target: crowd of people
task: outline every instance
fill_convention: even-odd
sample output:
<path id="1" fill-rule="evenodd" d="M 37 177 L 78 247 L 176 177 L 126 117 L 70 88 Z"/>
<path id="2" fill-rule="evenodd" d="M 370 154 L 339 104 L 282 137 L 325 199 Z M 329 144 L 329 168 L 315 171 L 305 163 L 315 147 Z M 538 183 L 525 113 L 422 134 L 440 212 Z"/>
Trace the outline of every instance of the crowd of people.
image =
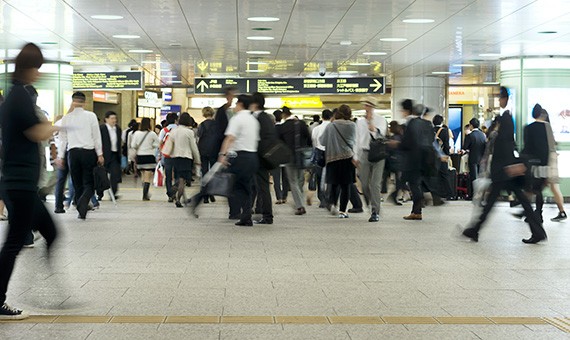
<path id="1" fill-rule="evenodd" d="M 143 180 L 142 200 L 150 201 L 150 188 L 157 177 L 155 171 L 163 172 L 166 200 L 180 209 L 188 204 L 196 217 L 199 205 L 216 201 L 208 182 L 218 174 L 229 174 L 230 184 L 221 194 L 228 197 L 229 218 L 241 227 L 274 223 L 273 204 L 285 204 L 290 190 L 294 216 L 307 215 L 307 205 L 312 205 L 315 192 L 321 208 L 344 220 L 354 213 L 370 212 L 369 222 L 376 223 L 381 220 L 382 194 L 388 191 L 388 179 L 393 177 L 393 192 L 387 196 L 391 204 L 402 205 L 401 194 L 409 193 L 413 202 L 411 212 L 402 218 L 412 221 L 422 220 L 426 191 L 431 193 L 434 205 L 444 204 L 443 198 L 454 196 L 449 163 L 453 136 L 441 115 L 431 116 L 430 109 L 407 98 L 399 104 L 403 120 L 389 122 L 375 111 L 379 103 L 371 96 L 360 102 L 366 111 L 363 117 L 355 119 L 349 105 L 341 105 L 333 110 L 326 109 L 308 125 L 287 107 L 267 114 L 264 95 L 260 93 L 236 95 L 234 88 L 225 89 L 226 103 L 216 110 L 206 106 L 202 111 L 204 120 L 199 126 L 188 113 L 170 113 L 160 125 L 153 126 L 149 118 L 131 121 L 123 132 L 117 123 L 117 113 L 108 111 L 101 126 L 95 113 L 86 110 L 86 95 L 80 92 L 73 93 L 70 110 L 52 125 L 36 104 L 37 92 L 33 87 L 44 59 L 39 47 L 28 43 L 16 58 L 13 85 L 0 109 L 2 140 L 2 168 L 1 195 L 8 212 L 9 227 L 6 241 L 0 253 L 0 318 L 24 319 L 25 313 L 6 304 L 6 293 L 16 257 L 22 248 L 33 246 L 33 228 L 46 239 L 48 257 L 57 235 L 57 229 L 42 200 L 47 194 L 46 187 L 38 188 L 38 182 L 45 169 L 45 141 L 52 140 L 53 162 L 57 169 L 57 182 L 55 186 L 55 213 L 64 213 L 74 204 L 81 221 L 104 198 L 104 191 L 95 186 L 94 169 L 104 168 L 110 179 L 110 195 L 116 200 L 123 174 L 135 174 Z M 482 207 L 482 212 L 461 234 L 468 239 L 478 241 L 479 232 L 500 195 L 504 191 L 514 194 L 525 211 L 514 215 L 527 220 L 532 235 L 524 243 L 539 243 L 547 238 L 543 225 L 543 188 L 550 186 L 560 212 L 552 221 L 567 219 L 559 187 L 556 145 L 546 111 L 537 104 L 532 111 L 536 121 L 524 129 L 524 148 L 516 155 L 513 118 L 507 107 L 509 91 L 502 86 L 500 93 L 501 113 L 484 134 L 477 118 L 472 119 L 460 154 L 467 154 L 470 183 L 466 197 Z M 184 189 L 194 181 L 200 183 L 198 193 L 189 200 Z M 531 209 L 530 196 L 536 196 L 536 209 Z M 64 191 L 70 176 L 67 198 Z M 271 182 L 274 188 L 275 202 L 271 193 Z M 254 221 L 254 214 L 262 217 Z"/>

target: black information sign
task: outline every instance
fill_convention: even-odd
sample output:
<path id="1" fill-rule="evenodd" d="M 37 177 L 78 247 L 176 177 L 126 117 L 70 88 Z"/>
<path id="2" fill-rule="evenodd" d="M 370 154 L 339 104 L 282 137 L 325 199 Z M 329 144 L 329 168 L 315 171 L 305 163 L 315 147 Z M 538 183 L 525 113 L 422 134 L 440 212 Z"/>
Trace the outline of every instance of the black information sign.
<path id="1" fill-rule="evenodd" d="M 258 92 L 266 94 L 285 95 L 308 94 L 384 94 L 385 79 L 382 77 L 362 77 L 358 78 L 224 78 L 195 78 L 195 94 L 222 94 L 225 87 L 235 87 L 241 93 L 247 93 Z"/>
<path id="2" fill-rule="evenodd" d="M 74 73 L 73 75 L 72 82 L 74 90 L 143 90 L 144 85 L 142 72 L 132 71 L 134 72 L 88 72 Z"/>

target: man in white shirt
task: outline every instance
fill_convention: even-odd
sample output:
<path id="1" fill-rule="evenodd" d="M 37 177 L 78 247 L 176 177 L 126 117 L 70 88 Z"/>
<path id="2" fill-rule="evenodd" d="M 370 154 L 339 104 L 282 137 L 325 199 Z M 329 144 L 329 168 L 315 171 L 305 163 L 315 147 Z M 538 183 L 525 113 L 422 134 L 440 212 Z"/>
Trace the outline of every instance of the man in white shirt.
<path id="1" fill-rule="evenodd" d="M 316 153 L 322 151 L 324 156 L 325 147 L 319 142 L 319 140 L 326 128 L 330 123 L 330 119 L 332 118 L 332 113 L 329 109 L 322 110 L 322 123 L 314 127 L 311 134 L 312 142 L 314 148 L 320 150 L 320 151 L 315 150 Z M 319 204 L 319 208 L 326 208 L 327 204 L 327 195 L 322 182 L 323 176 L 323 170 L 324 168 L 316 164 L 314 171 L 315 171 L 317 190 L 317 196 L 320 202 Z"/>
<path id="2" fill-rule="evenodd" d="M 360 118 L 356 123 L 356 141 L 354 153 L 354 158 L 358 166 L 359 176 L 362 185 L 362 189 L 366 199 L 371 207 L 371 216 L 368 222 L 378 222 L 380 209 L 381 197 L 381 185 L 383 173 L 385 165 L 385 160 L 374 162 L 368 162 L 368 156 L 371 139 L 387 138 L 387 122 L 385 118 L 379 115 L 375 114 L 374 110 L 377 106 L 376 98 L 368 97 L 362 103 L 364 106 L 366 113 L 364 118 Z"/>
<path id="3" fill-rule="evenodd" d="M 67 114 L 62 120 L 62 129 L 59 134 L 60 144 L 58 151 L 58 158 L 56 162 L 59 167 L 63 167 L 63 162 L 66 150 L 68 151 L 70 172 L 75 190 L 75 198 L 74 198 L 80 219 L 85 219 L 87 214 L 89 201 L 94 194 L 94 180 L 93 171 L 97 164 L 104 165 L 104 161 L 101 135 L 97 118 L 95 113 L 84 110 L 86 98 L 82 92 L 75 92 L 72 97 L 74 110 Z"/>
<path id="4" fill-rule="evenodd" d="M 249 109 L 253 101 L 252 97 L 248 95 L 239 95 L 234 112 L 236 112 L 229 122 L 225 134 L 226 136 L 220 150 L 218 161 L 229 165 L 229 171 L 235 175 L 234 193 L 230 198 L 230 219 L 239 219 L 235 226 L 241 226 L 248 227 L 253 226 L 252 216 L 253 180 L 260 164 L 257 153 L 260 136 L 260 125 Z"/>

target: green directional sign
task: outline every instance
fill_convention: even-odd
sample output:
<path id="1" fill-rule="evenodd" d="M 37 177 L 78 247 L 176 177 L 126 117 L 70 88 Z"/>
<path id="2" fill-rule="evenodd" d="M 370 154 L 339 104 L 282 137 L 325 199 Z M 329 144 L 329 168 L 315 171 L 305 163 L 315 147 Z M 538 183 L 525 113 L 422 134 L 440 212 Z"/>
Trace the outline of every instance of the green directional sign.
<path id="1" fill-rule="evenodd" d="M 235 87 L 241 93 L 245 93 L 260 92 L 265 94 L 282 95 L 317 94 L 385 94 L 385 79 L 382 77 L 344 77 L 342 78 L 195 78 L 194 94 L 223 94 L 223 89 L 227 87 Z"/>

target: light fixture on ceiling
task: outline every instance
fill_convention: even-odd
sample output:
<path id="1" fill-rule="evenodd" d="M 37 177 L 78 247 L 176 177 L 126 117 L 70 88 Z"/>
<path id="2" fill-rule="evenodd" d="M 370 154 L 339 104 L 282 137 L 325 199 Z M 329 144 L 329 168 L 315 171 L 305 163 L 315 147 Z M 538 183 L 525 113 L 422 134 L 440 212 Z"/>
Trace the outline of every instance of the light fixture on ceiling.
<path id="1" fill-rule="evenodd" d="M 351 70 L 347 70 L 345 71 L 338 71 L 339 74 L 357 74 L 358 72 L 359 71 Z"/>
<path id="2" fill-rule="evenodd" d="M 175 75 L 160 75 L 160 78 L 176 78 L 179 76 Z"/>
<path id="3" fill-rule="evenodd" d="M 269 63 L 257 61 L 249 61 L 245 63 L 248 65 L 266 65 Z"/>
<path id="4" fill-rule="evenodd" d="M 175 84 L 180 84 L 183 82 L 180 80 L 172 80 L 174 81 L 170 81 L 170 83 Z"/>
<path id="5" fill-rule="evenodd" d="M 279 21 L 280 19 L 276 17 L 251 17 L 247 18 L 248 21 L 261 22 L 272 22 Z"/>
<path id="6" fill-rule="evenodd" d="M 266 36 L 249 36 L 248 35 L 247 40 L 264 41 L 268 41 L 276 39 L 274 37 Z"/>
<path id="7" fill-rule="evenodd" d="M 449 75 L 452 73 L 448 71 L 433 71 L 432 74 L 437 75 Z"/>
<path id="8" fill-rule="evenodd" d="M 120 20 L 124 18 L 123 16 L 117 15 L 92 15 L 91 17 L 92 19 L 101 20 Z"/>
<path id="9" fill-rule="evenodd" d="M 387 42 L 403 42 L 409 40 L 406 38 L 401 38 L 394 37 L 390 38 L 381 38 L 380 41 Z"/>
<path id="10" fill-rule="evenodd" d="M 352 45 L 352 41 L 348 40 L 343 40 L 345 41 L 340 41 L 339 45 L 340 44 L 342 46 L 348 46 Z"/>
<path id="11" fill-rule="evenodd" d="M 42 42 L 39 44 L 44 45 L 57 45 L 58 43 L 59 42 L 49 41 L 46 41 Z"/>
<path id="12" fill-rule="evenodd" d="M 170 43 L 169 46 L 174 47 L 181 47 L 182 45 L 181 43 L 173 42 L 174 43 Z"/>
<path id="13" fill-rule="evenodd" d="M 271 54 L 271 52 L 269 51 L 248 51 L 245 53 L 250 54 L 266 55 Z"/>
<path id="14" fill-rule="evenodd" d="M 385 52 L 366 52 L 362 53 L 363 55 L 372 56 L 378 56 L 387 55 L 387 53 Z"/>
<path id="15" fill-rule="evenodd" d="M 470 64 L 464 63 L 466 64 L 453 64 L 454 67 L 475 67 L 475 65 L 474 64 Z"/>
<path id="16" fill-rule="evenodd" d="M 141 37 L 138 35 L 132 35 L 124 34 L 120 34 L 118 35 L 113 35 L 113 38 L 122 39 L 138 39 Z"/>
<path id="17" fill-rule="evenodd" d="M 498 85 L 501 83 L 499 82 L 483 82 L 484 85 Z"/>
<path id="18" fill-rule="evenodd" d="M 350 63 L 350 66 L 368 66 L 372 65 L 370 63 L 362 62 L 353 62 L 355 63 Z"/>
<path id="19" fill-rule="evenodd" d="M 252 28 L 253 31 L 271 31 L 272 29 L 273 28 L 263 27 L 255 27 L 257 28 Z"/>
<path id="20" fill-rule="evenodd" d="M 141 62 L 143 64 L 156 64 L 161 62 L 158 60 L 146 60 Z"/>
<path id="21" fill-rule="evenodd" d="M 248 69 L 250 70 L 246 70 L 246 72 L 251 73 L 260 73 L 265 72 L 264 70 L 254 69 Z"/>
<path id="22" fill-rule="evenodd" d="M 153 53 L 153 50 L 143 49 L 132 49 L 128 51 L 130 52 L 128 53 L 139 53 L 143 54 L 148 53 Z"/>
<path id="23" fill-rule="evenodd" d="M 434 21 L 436 20 L 424 18 L 417 18 L 415 19 L 407 19 L 401 20 L 405 23 L 416 24 L 424 24 L 436 22 Z"/>
<path id="24" fill-rule="evenodd" d="M 481 57 L 499 57 L 502 55 L 498 53 L 482 53 L 478 55 Z"/>
<path id="25" fill-rule="evenodd" d="M 538 32 L 538 34 L 556 34 L 559 32 L 555 31 L 542 31 Z"/>

